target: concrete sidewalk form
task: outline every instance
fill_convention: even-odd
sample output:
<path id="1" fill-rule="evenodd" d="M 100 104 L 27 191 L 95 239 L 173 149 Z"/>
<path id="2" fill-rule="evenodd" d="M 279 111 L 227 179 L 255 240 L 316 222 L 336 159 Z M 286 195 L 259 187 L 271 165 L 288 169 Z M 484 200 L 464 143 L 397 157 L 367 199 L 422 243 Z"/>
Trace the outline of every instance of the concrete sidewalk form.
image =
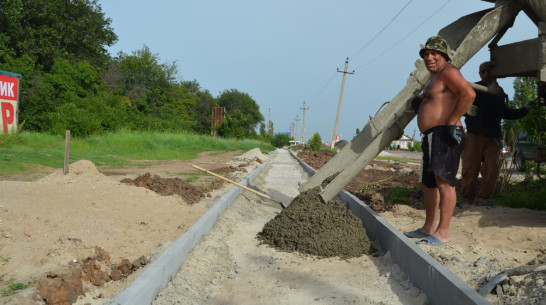
<path id="1" fill-rule="evenodd" d="M 114 297 L 110 305 L 148 305 L 152 303 L 161 290 L 165 288 L 169 282 L 177 273 L 189 254 L 202 237 L 210 231 L 218 219 L 231 205 L 244 190 L 239 187 L 233 187 L 219 199 L 217 203 L 211 208 L 192 226 L 182 235 L 160 256 L 151 264 L 124 290 Z M 259 166 L 251 173 L 238 183 L 247 187 L 259 174 L 264 167 L 272 160 L 278 152 L 276 150 L 264 163 Z"/>
<path id="2" fill-rule="evenodd" d="M 350 209 L 352 213 L 361 219 L 370 239 L 376 242 L 384 252 L 390 252 L 392 259 L 409 277 L 414 285 L 426 294 L 431 304 L 454 305 L 464 304 L 469 305 L 492 305 L 488 301 L 465 283 L 448 269 L 425 252 L 411 240 L 406 237 L 370 208 L 356 197 L 343 189 L 333 200 L 342 204 Z M 291 153 L 310 174 L 317 172 L 291 152 Z"/>

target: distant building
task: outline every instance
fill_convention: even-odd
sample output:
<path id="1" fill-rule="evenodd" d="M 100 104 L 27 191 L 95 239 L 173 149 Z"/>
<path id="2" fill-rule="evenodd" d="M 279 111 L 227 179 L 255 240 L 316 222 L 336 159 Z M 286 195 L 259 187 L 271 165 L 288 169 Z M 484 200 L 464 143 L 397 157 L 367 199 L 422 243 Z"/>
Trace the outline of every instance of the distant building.
<path id="1" fill-rule="evenodd" d="M 411 138 L 405 135 L 402 135 L 400 138 L 392 142 L 391 145 L 390 149 L 397 150 L 409 150 L 413 145 L 414 140 Z"/>

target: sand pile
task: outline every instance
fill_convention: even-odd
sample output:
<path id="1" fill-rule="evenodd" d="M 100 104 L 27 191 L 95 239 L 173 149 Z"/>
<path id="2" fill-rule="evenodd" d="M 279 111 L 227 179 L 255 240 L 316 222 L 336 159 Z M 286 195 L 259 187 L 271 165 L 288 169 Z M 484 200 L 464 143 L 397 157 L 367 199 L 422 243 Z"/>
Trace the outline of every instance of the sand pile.
<path id="1" fill-rule="evenodd" d="M 361 221 L 345 207 L 333 201 L 322 203 L 318 195 L 318 189 L 312 189 L 298 195 L 289 206 L 267 223 L 257 237 L 261 242 L 284 252 L 296 252 L 315 255 L 321 257 L 335 257 L 346 258 L 359 257 L 365 254 L 369 254 L 373 249 Z"/>
<path id="2" fill-rule="evenodd" d="M 248 151 L 242 155 L 240 156 L 238 156 L 234 159 L 250 161 L 254 161 L 258 159 L 262 161 L 266 160 L 268 157 L 268 156 L 263 154 L 259 148 L 255 148 L 253 149 Z"/>

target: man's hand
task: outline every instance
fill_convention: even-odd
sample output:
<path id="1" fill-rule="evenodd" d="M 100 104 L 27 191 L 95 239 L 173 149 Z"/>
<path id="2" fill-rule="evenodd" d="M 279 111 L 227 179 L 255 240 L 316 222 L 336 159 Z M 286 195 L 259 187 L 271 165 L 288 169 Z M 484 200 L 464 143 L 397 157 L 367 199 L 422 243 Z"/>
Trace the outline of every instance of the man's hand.
<path id="1" fill-rule="evenodd" d="M 461 143 L 462 139 L 462 134 L 459 133 L 457 127 L 459 126 L 455 125 L 447 125 L 448 136 L 451 141 L 456 145 Z"/>
<path id="2" fill-rule="evenodd" d="M 534 107 L 537 106 L 537 99 L 530 101 L 524 105 L 524 108 L 528 110 L 529 110 Z"/>
<path id="3" fill-rule="evenodd" d="M 417 114 L 422 100 L 419 96 L 417 96 L 411 101 L 411 105 L 415 113 Z"/>
<path id="4" fill-rule="evenodd" d="M 467 110 L 466 114 L 469 116 L 477 116 L 478 112 L 478 107 L 474 105 L 473 105 Z"/>

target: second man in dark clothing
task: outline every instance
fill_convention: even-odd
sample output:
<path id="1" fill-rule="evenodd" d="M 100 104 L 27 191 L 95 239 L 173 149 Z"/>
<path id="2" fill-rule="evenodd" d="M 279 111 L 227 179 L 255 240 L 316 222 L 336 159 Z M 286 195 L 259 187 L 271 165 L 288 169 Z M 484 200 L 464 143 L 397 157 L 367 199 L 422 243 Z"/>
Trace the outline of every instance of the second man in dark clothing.
<path id="1" fill-rule="evenodd" d="M 461 205 L 476 203 L 482 206 L 492 205 L 491 197 L 495 188 L 500 169 L 500 156 L 503 145 L 502 140 L 501 119 L 513 120 L 520 119 L 527 114 L 531 104 L 527 103 L 523 109 L 509 109 L 505 103 L 506 95 L 495 79 L 491 75 L 492 62 L 485 62 L 480 65 L 479 72 L 481 81 L 476 83 L 494 91 L 498 91 L 497 96 L 476 90 L 476 97 L 472 106 L 465 116 L 465 124 L 467 129 L 466 140 L 462 156 L 462 176 Z M 481 172 L 482 177 L 480 189 L 476 196 L 478 176 Z"/>

